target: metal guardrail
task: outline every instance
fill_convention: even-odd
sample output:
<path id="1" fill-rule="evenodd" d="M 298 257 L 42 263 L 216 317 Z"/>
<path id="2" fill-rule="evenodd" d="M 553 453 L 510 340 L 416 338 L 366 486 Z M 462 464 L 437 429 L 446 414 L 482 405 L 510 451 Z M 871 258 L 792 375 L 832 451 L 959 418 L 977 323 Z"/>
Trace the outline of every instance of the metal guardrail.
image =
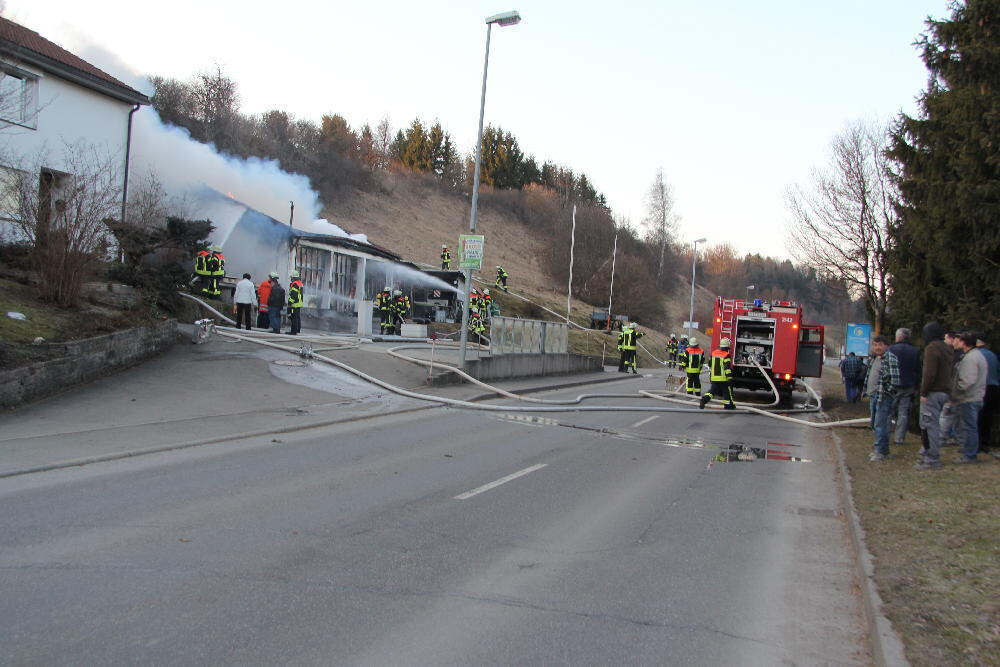
<path id="1" fill-rule="evenodd" d="M 517 354 L 565 354 L 568 350 L 568 327 L 566 323 L 541 321 L 502 317 L 491 317 L 490 348 L 492 355 Z"/>

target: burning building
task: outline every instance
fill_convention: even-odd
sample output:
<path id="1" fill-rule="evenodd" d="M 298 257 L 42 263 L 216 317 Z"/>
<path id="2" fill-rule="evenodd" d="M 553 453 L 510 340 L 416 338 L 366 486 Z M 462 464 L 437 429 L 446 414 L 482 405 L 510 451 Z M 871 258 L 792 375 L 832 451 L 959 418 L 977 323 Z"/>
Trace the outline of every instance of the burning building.
<path id="1" fill-rule="evenodd" d="M 226 257 L 226 279 L 222 285 L 232 285 L 246 272 L 258 283 L 272 271 L 278 272 L 282 285 L 288 286 L 290 270 L 297 269 L 305 286 L 305 306 L 301 312 L 304 326 L 325 331 L 366 334 L 377 331 L 377 313 L 372 312 L 372 303 L 379 290 L 388 285 L 409 295 L 413 306 L 412 319 L 418 321 L 445 321 L 456 317 L 458 296 L 463 293 L 461 271 L 424 271 L 392 251 L 370 243 L 364 235 L 351 235 L 323 220 L 305 223 L 306 230 L 279 221 L 215 190 L 205 188 L 197 197 L 197 218 L 209 219 L 215 227 L 212 241 L 221 246 Z"/>

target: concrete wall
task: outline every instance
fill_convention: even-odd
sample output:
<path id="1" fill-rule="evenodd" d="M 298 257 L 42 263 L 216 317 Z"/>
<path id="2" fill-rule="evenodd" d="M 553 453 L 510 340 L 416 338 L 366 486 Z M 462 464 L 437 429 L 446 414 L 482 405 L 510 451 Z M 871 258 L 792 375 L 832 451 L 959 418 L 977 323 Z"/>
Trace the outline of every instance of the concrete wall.
<path id="1" fill-rule="evenodd" d="M 571 354 L 532 354 L 516 355 L 512 354 L 467 361 L 469 374 L 480 380 L 491 380 L 548 375 L 558 375 L 587 372 L 602 372 L 603 368 L 600 358 Z"/>
<path id="2" fill-rule="evenodd" d="M 176 320 L 168 320 L 148 327 L 141 327 L 84 340 L 48 345 L 56 353 L 63 353 L 63 357 L 18 368 L 0 371 L 0 408 L 10 408 L 26 402 L 57 393 L 72 385 L 84 383 L 134 365 L 167 349 L 178 340 Z"/>

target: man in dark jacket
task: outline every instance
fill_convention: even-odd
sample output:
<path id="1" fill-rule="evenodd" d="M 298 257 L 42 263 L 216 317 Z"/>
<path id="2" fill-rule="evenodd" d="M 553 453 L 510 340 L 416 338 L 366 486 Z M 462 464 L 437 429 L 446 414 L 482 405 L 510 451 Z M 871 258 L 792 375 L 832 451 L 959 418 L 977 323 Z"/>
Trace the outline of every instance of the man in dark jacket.
<path id="1" fill-rule="evenodd" d="M 282 312 L 285 306 L 285 290 L 280 284 L 279 279 L 275 276 L 271 277 L 272 284 L 268 299 L 268 306 L 272 333 L 281 334 Z"/>
<path id="2" fill-rule="evenodd" d="M 899 445 L 903 444 L 908 426 L 910 408 L 916 392 L 916 387 L 920 379 L 920 361 L 919 352 L 915 346 L 910 342 L 911 332 L 909 328 L 901 328 L 896 331 L 895 344 L 888 348 L 895 356 L 899 365 L 899 385 L 893 388 L 894 392 L 892 407 L 892 412 L 895 416 L 895 425 L 894 444 Z"/>
<path id="3" fill-rule="evenodd" d="M 948 398 L 952 383 L 953 348 L 944 342 L 944 328 L 936 322 L 930 322 L 923 327 L 923 337 L 926 344 L 923 353 L 922 373 L 920 387 L 920 422 L 922 446 L 916 470 L 932 470 L 941 468 L 940 455 L 941 434 L 940 423 L 941 412 Z"/>

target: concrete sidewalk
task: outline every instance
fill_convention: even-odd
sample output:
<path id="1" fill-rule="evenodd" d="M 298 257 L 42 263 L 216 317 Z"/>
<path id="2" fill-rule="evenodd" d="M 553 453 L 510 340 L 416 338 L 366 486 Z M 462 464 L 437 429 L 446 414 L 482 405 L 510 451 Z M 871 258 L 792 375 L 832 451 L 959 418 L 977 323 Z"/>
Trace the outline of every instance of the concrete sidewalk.
<path id="1" fill-rule="evenodd" d="M 163 355 L 126 371 L 0 415 L 0 477 L 211 443 L 251 435 L 277 433 L 400 412 L 435 408 L 441 403 L 401 396 L 318 360 L 302 360 L 292 353 L 216 335 L 203 345 L 178 344 Z M 402 344 L 398 343 L 366 343 L 349 349 L 328 349 L 316 344 L 313 350 L 399 388 L 430 396 L 472 401 L 496 396 L 476 384 L 429 385 L 427 368 L 384 354 L 387 349 Z M 493 383 L 512 393 L 527 393 L 600 382 L 629 380 L 635 377 L 612 372 L 529 378 Z M 289 338 L 280 342 L 297 348 L 301 341 Z M 454 364 L 453 353 L 439 357 Z"/>

